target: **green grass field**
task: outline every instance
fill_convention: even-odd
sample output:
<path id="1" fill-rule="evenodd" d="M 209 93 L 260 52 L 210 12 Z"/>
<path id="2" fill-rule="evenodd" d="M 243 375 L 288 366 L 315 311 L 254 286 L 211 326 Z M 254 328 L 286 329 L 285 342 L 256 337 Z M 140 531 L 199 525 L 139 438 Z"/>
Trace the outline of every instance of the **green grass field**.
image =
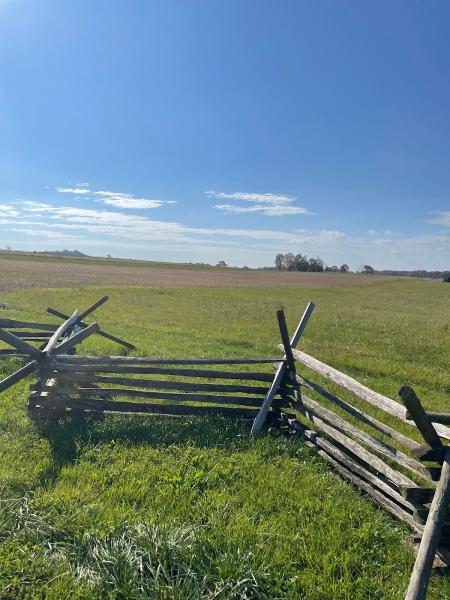
<path id="1" fill-rule="evenodd" d="M 108 417 L 102 422 L 72 421 L 43 434 L 31 423 L 25 412 L 29 380 L 0 395 L 0 598 L 99 599 L 286 599 L 337 600 L 403 598 L 414 559 L 408 540 L 408 529 L 357 493 L 295 437 L 271 430 L 258 439 L 249 438 L 249 425 L 216 418 Z M 1 317 L 43 320 L 48 305 L 69 312 L 78 307 L 82 309 L 107 292 L 112 300 L 96 313 L 98 321 L 107 330 L 135 343 L 139 354 L 158 356 L 277 356 L 278 333 L 275 312 L 282 304 L 292 330 L 309 299 L 317 304 L 300 348 L 394 399 L 404 382 L 412 385 L 427 407 L 448 411 L 450 384 L 448 358 L 450 354 L 450 286 L 440 282 L 396 281 L 361 286 L 309 289 L 221 288 L 97 288 L 16 290 L 0 298 L 9 308 L 0 311 Z M 438 600 L 450 598 L 450 576 L 433 574 L 428 598 Z M 95 336 L 83 346 L 91 353 L 117 353 L 115 346 Z M 2 362 L 1 375 L 12 372 L 13 365 Z"/>

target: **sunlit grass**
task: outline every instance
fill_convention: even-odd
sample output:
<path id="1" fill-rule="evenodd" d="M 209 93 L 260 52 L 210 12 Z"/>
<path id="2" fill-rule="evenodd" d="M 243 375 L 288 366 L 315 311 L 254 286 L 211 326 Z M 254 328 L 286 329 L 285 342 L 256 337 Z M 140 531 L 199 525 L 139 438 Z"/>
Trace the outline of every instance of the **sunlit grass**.
<path id="1" fill-rule="evenodd" d="M 407 530 L 341 480 L 295 437 L 273 431 L 255 440 L 248 436 L 249 424 L 214 418 L 108 417 L 102 422 L 71 420 L 43 433 L 34 427 L 25 414 L 28 380 L 0 396 L 0 598 L 125 598 L 188 599 L 237 598 L 330 599 L 403 598 L 413 560 Z M 401 384 L 410 382 L 428 407 L 448 410 L 449 303 L 450 286 L 435 282 L 396 281 L 372 286 L 313 290 L 259 289 L 186 289 L 124 288 L 108 289 L 111 300 L 95 314 L 102 327 L 138 345 L 137 354 L 157 356 L 277 356 L 278 337 L 275 310 L 284 305 L 291 331 L 310 298 L 318 305 L 301 343 L 301 348 L 394 399 Z M 105 293 L 105 289 L 86 288 L 70 290 L 39 290 L 14 292 L 1 299 L 10 307 L 0 315 L 42 320 L 48 304 L 70 313 L 76 307 L 84 308 Z M 450 597 L 449 580 L 434 575 L 428 597 L 438 599 Z M 97 336 L 84 345 L 86 353 L 115 353 L 119 348 Z M 13 368 L 3 363 L 3 374 Z"/>

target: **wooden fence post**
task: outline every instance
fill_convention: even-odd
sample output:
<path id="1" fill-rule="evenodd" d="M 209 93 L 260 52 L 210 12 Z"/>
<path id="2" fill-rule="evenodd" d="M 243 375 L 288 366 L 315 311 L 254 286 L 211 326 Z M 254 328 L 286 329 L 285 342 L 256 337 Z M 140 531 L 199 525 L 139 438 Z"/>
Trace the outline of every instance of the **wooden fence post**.
<path id="1" fill-rule="evenodd" d="M 428 445 L 433 449 L 440 449 L 443 445 L 436 431 L 423 408 L 419 399 L 412 388 L 404 385 L 399 392 L 399 396 L 401 397 L 410 417 L 412 418 Z"/>
<path id="2" fill-rule="evenodd" d="M 265 397 L 259 412 L 255 418 L 251 431 L 251 435 L 255 436 L 261 431 L 267 416 L 267 414 L 274 399 L 285 374 L 287 366 L 286 355 L 277 370 L 272 383 Z M 314 309 L 314 305 L 311 301 L 307 306 L 294 334 L 289 344 L 291 348 L 295 348 L 298 344 L 311 315 Z"/>
<path id="3" fill-rule="evenodd" d="M 290 344 L 290 340 L 285 318 L 284 309 L 277 310 L 277 316 L 280 332 L 281 337 L 284 348 L 287 365 L 289 370 L 292 382 L 294 386 L 298 387 L 298 383 L 296 377 L 296 368 L 291 346 Z"/>
<path id="4" fill-rule="evenodd" d="M 450 447 L 445 448 L 414 390 L 408 386 L 404 386 L 398 391 L 408 411 L 408 416 L 413 419 L 417 427 L 428 445 L 422 451 L 422 458 L 428 460 L 439 460 L 443 462 L 439 481 L 436 488 L 427 519 L 407 591 L 404 600 L 425 600 L 427 588 L 431 574 L 433 562 L 438 547 L 450 500 Z"/>
<path id="5" fill-rule="evenodd" d="M 405 596 L 405 600 L 424 600 L 426 596 L 426 592 L 431 573 L 434 557 L 437 550 L 442 529 L 448 511 L 448 507 L 450 500 L 450 446 L 446 452 L 439 481 L 433 499 L 412 573 L 407 591 Z"/>

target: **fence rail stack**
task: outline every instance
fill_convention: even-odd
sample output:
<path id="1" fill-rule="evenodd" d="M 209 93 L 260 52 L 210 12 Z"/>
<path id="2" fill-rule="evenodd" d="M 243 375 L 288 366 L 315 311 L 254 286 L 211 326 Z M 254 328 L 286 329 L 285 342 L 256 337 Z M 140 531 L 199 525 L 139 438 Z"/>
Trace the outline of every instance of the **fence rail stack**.
<path id="1" fill-rule="evenodd" d="M 284 354 L 285 376 L 281 382 L 285 388 L 283 399 L 289 401 L 290 410 L 283 406 L 283 417 L 290 426 L 303 435 L 307 444 L 331 465 L 335 471 L 396 517 L 407 523 L 415 533 L 414 540 L 420 543 L 417 558 L 406 597 L 407 600 L 422 600 L 425 596 L 433 561 L 436 553 L 445 564 L 450 565 L 450 444 L 449 413 L 425 411 L 419 399 L 412 388 L 403 385 L 399 392 L 401 403 L 376 392 L 340 371 L 291 346 L 291 354 L 296 366 L 285 360 L 289 353 L 284 339 L 279 348 Z M 344 388 L 346 397 L 334 389 Z"/>
<path id="2" fill-rule="evenodd" d="M 30 411 L 57 411 L 60 415 L 63 411 L 94 413 L 114 412 L 129 413 L 152 413 L 172 415 L 201 414 L 213 414 L 254 419 L 274 376 L 270 373 L 255 370 L 241 371 L 242 367 L 254 367 L 260 364 L 273 363 L 274 359 L 169 359 L 126 357 L 104 357 L 59 355 L 42 362 L 38 370 L 39 383 L 32 386 L 29 407 Z M 281 401 L 281 389 L 272 409 L 277 409 Z"/>

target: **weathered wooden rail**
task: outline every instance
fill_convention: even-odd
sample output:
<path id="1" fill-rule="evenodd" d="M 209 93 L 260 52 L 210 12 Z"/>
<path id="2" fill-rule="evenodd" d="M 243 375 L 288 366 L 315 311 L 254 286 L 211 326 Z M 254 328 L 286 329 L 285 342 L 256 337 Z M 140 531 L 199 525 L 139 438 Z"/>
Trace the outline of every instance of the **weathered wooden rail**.
<path id="1" fill-rule="evenodd" d="M 41 362 L 37 371 L 38 381 L 32 388 L 29 404 L 29 409 L 32 414 L 60 415 L 67 411 L 74 412 L 99 413 L 110 412 L 176 414 L 214 414 L 254 419 L 273 378 L 272 373 L 250 370 L 242 372 L 241 367 L 270 363 L 275 359 L 151 359 L 128 357 L 101 358 L 89 356 L 57 355 Z M 278 395 L 278 404 L 281 399 L 281 389 Z M 233 366 L 238 366 L 239 370 L 233 370 Z"/>
<path id="2" fill-rule="evenodd" d="M 283 360 L 277 366 L 277 372 L 284 371 L 281 380 L 275 378 L 272 390 L 274 397 L 278 392 L 277 384 L 283 387 L 281 416 L 289 425 L 303 436 L 307 444 L 331 465 L 335 471 L 396 517 L 407 523 L 413 529 L 416 541 L 421 541 L 406 600 L 422 600 L 425 596 L 435 553 L 450 566 L 450 445 L 449 414 L 425 411 L 413 390 L 405 385 L 399 392 L 401 403 L 376 392 L 351 377 L 290 345 L 283 314 L 279 314 L 280 330 L 285 330 L 279 347 L 284 353 Z M 337 388 L 343 388 L 345 396 L 338 392 Z M 270 405 L 269 400 L 264 407 L 266 411 Z"/>
<path id="3" fill-rule="evenodd" d="M 46 345 L 57 330 L 59 326 L 57 324 L 23 321 L 12 319 L 0 319 L 0 340 L 9 343 L 11 339 L 7 334 L 11 334 L 18 338 L 26 342 L 33 342 L 32 345 L 38 349 L 44 349 Z M 77 329 L 83 329 L 89 326 L 84 320 L 109 300 L 109 296 L 104 296 L 79 315 L 76 323 Z M 0 356 L 23 357 L 29 356 L 29 347 L 22 346 L 18 346 L 16 342 L 12 347 L 6 348 L 0 348 Z M 135 346 L 124 340 L 110 334 L 98 327 L 97 334 L 130 350 L 134 350 Z M 50 314 L 66 321 L 70 317 L 50 307 L 46 310 Z"/>
<path id="4" fill-rule="evenodd" d="M 0 339 L 12 346 L 15 353 L 30 359 L 22 368 L 0 382 L 0 392 L 34 372 L 38 379 L 31 386 L 28 409 L 34 419 L 54 420 L 77 413 L 99 415 L 106 413 L 156 414 L 176 416 L 185 415 L 216 415 L 253 420 L 251 434 L 258 435 L 267 420 L 288 425 L 303 436 L 305 442 L 330 464 L 333 469 L 379 505 L 412 528 L 415 540 L 421 542 L 406 600 L 420 600 L 424 598 L 435 554 L 450 565 L 450 445 L 449 413 L 426 412 L 412 389 L 404 386 L 399 393 L 402 403 L 374 391 L 347 375 L 296 348 L 315 307 L 309 303 L 292 337 L 288 333 L 283 310 L 277 312 L 283 358 L 161 358 L 122 356 L 93 356 L 73 354 L 74 348 L 91 334 L 99 334 L 129 348 L 134 346 L 102 331 L 96 323 L 89 325 L 83 320 L 107 300 L 105 296 L 81 314 L 77 311 L 70 317 L 53 309 L 48 311 L 65 319 L 61 326 L 2 320 L 10 329 L 0 328 Z M 275 373 L 260 369 L 269 364 L 275 365 Z M 44 341 L 39 347 L 29 343 Z M 30 334 L 37 327 L 41 333 Z"/>

